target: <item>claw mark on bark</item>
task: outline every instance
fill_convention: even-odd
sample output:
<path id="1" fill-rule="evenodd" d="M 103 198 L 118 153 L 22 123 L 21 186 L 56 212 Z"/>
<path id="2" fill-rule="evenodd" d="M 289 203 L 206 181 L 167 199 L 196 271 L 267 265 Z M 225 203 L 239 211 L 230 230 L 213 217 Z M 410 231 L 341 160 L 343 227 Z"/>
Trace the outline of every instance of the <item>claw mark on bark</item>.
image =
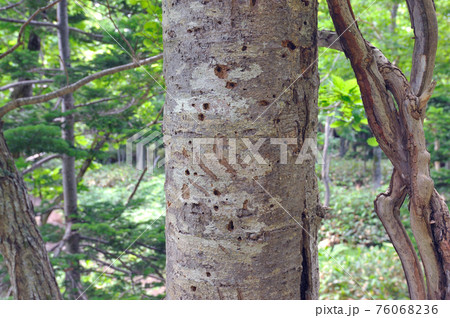
<path id="1" fill-rule="evenodd" d="M 218 177 L 207 167 L 206 166 L 203 162 L 200 162 L 199 165 L 202 170 L 209 176 L 214 180 L 217 181 L 218 179 Z"/>

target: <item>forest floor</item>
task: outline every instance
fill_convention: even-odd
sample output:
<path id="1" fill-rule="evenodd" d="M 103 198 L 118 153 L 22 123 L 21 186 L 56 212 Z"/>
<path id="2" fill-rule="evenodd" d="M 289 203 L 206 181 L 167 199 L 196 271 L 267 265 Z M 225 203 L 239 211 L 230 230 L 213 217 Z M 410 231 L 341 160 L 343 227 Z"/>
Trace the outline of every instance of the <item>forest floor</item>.
<path id="1" fill-rule="evenodd" d="M 330 209 L 322 225 L 319 235 L 319 255 L 321 284 L 320 291 L 320 299 L 408 299 L 407 287 L 400 262 L 395 251 L 373 209 L 373 202 L 377 194 L 386 190 L 391 171 L 390 163 L 386 160 L 382 161 L 383 184 L 378 190 L 372 190 L 372 162 L 341 159 L 333 159 L 330 167 L 331 189 Z M 90 171 L 86 176 L 84 185 L 88 188 L 80 193 L 80 203 L 94 201 L 98 198 L 107 199 L 113 202 L 126 202 L 133 190 L 141 172 L 125 166 L 105 165 L 98 169 Z M 140 202 L 127 212 L 129 217 L 139 220 L 157 218 L 164 215 L 165 208 L 163 171 L 157 171 L 153 175 L 147 174 L 143 179 L 133 199 Z M 407 205 L 406 201 L 400 212 L 409 231 Z M 322 200 L 324 191 L 323 184 L 319 181 Z"/>

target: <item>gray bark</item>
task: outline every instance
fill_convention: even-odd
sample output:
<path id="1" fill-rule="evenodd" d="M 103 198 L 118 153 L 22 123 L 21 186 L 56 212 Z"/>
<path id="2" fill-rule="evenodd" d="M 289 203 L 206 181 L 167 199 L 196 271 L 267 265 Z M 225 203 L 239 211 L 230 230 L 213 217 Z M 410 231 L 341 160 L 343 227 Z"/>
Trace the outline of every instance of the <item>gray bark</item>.
<path id="1" fill-rule="evenodd" d="M 332 137 L 332 133 L 333 129 L 330 126 L 332 122 L 332 117 L 327 116 L 325 124 L 324 133 L 324 144 L 323 151 L 322 174 L 322 181 L 325 187 L 324 206 L 327 207 L 329 206 L 330 196 L 330 179 L 329 175 L 330 159 L 331 159 L 329 151 L 329 147 L 330 141 Z"/>
<path id="2" fill-rule="evenodd" d="M 64 202 L 64 209 L 66 222 L 73 222 L 77 215 L 77 184 L 75 166 L 75 157 L 66 154 L 62 155 L 62 175 Z M 67 0 L 62 0 L 58 5 L 57 9 L 58 21 L 58 40 L 61 63 L 61 69 L 67 72 L 70 67 L 70 51 Z M 80 276 L 80 264 L 76 261 L 72 261 L 70 269 L 66 271 L 66 286 L 69 299 L 76 299 L 82 291 Z M 72 113 L 63 117 L 62 132 L 62 138 L 72 146 L 74 145 L 74 118 Z M 79 234 L 72 230 L 67 240 L 66 249 L 69 254 L 76 254 L 80 252 L 79 243 Z M 62 97 L 62 112 L 71 111 L 74 107 L 74 101 L 73 94 L 69 93 Z"/>
<path id="3" fill-rule="evenodd" d="M 318 205 L 318 192 L 313 160 L 308 160 L 299 165 L 294 163 L 306 138 L 316 139 L 318 74 L 316 61 L 317 55 L 317 3 L 313 1 L 183 1 L 163 0 L 164 61 L 167 95 L 164 113 L 164 127 L 166 147 L 166 186 L 167 212 L 166 219 L 167 275 L 166 291 L 168 299 L 316 299 L 318 295 L 318 270 L 317 233 L 320 221 L 321 209 Z M 298 144 L 288 145 L 288 164 L 280 164 L 279 145 L 268 145 L 267 139 L 259 152 L 268 164 L 256 164 L 255 159 L 245 164 L 246 148 L 240 138 L 250 138 L 252 145 L 262 138 L 298 138 Z M 223 159 L 193 162 L 193 140 L 195 138 L 219 138 L 224 141 L 225 149 Z M 236 142 L 237 162 L 233 163 L 229 158 L 233 138 L 238 138 Z M 220 152 L 215 146 L 203 146 L 206 152 Z"/>
<path id="4" fill-rule="evenodd" d="M 377 148 L 373 148 L 373 189 L 376 190 L 380 187 L 381 187 L 382 178 L 381 163 L 382 155 L 382 151 L 380 147 L 375 147 Z"/>
<path id="5" fill-rule="evenodd" d="M 3 134 L 0 129 L 0 251 L 7 266 L 15 299 L 61 299 L 61 297 L 48 256 L 34 217 L 34 211 L 21 176 L 15 167 L 14 160 L 6 144 Z"/>

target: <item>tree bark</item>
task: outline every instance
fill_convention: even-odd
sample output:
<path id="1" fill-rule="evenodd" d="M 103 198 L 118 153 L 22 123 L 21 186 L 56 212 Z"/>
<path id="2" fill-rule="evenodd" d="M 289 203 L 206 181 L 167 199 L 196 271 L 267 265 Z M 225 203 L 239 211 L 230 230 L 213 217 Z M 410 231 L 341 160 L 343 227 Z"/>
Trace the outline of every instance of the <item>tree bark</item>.
<path id="1" fill-rule="evenodd" d="M 72 222 L 76 221 L 77 214 L 77 182 L 75 166 L 75 157 L 68 154 L 63 154 L 62 159 L 62 176 L 64 203 L 64 210 L 66 222 Z M 62 0 L 58 5 L 57 9 L 58 21 L 58 40 L 61 63 L 61 69 L 67 73 L 70 66 L 70 50 L 67 0 Z M 70 268 L 66 272 L 65 284 L 67 289 L 66 292 L 69 299 L 77 299 L 81 294 L 84 299 L 83 289 L 81 283 L 80 270 L 80 266 L 78 261 L 73 260 Z M 62 132 L 62 137 L 66 142 L 73 147 L 75 139 L 74 134 L 74 117 L 71 113 L 63 117 Z M 75 231 L 71 230 L 66 243 L 66 249 L 69 254 L 76 254 L 80 253 L 79 240 L 79 234 Z M 62 112 L 68 112 L 74 108 L 74 98 L 72 93 L 62 96 Z"/>
<path id="2" fill-rule="evenodd" d="M 322 210 L 318 205 L 318 191 L 313 160 L 306 160 L 301 164 L 295 164 L 295 160 L 307 139 L 316 140 L 318 75 L 317 66 L 317 1 L 181 1 L 163 0 L 164 61 L 167 93 L 164 115 L 164 128 L 166 147 L 166 186 L 167 212 L 166 219 L 167 275 L 166 291 L 168 299 L 316 299 L 318 295 L 318 265 L 317 234 Z M 219 159 L 215 160 L 193 158 L 195 138 L 214 138 L 218 145 L 202 145 L 203 151 L 207 153 L 215 152 Z M 289 157 L 286 164 L 280 164 L 279 145 L 269 145 L 267 138 L 294 138 L 298 142 L 287 145 Z M 258 164 L 255 160 L 245 161 L 248 150 L 241 138 L 248 138 L 252 144 L 265 140 L 258 152 L 267 164 Z M 224 146 L 224 156 L 220 158 L 220 140 Z M 234 149 L 237 155 L 236 163 L 232 161 Z"/>
<path id="3" fill-rule="evenodd" d="M 429 0 L 418 1 L 414 0 L 407 0 L 415 35 L 415 43 L 412 63 L 411 78 L 409 82 L 399 68 L 391 64 L 383 54 L 364 39 L 355 20 L 350 3 L 344 0 L 328 0 L 328 5 L 337 33 L 341 36 L 340 43 L 346 55 L 350 60 L 358 82 L 370 127 L 380 146 L 394 166 L 394 175 L 401 181 L 391 182 L 391 187 L 386 195 L 379 196 L 375 203 L 380 217 L 397 251 L 399 247 L 407 251 L 409 245 L 399 240 L 396 228 L 396 204 L 380 204 L 379 200 L 384 197 L 388 197 L 406 190 L 410 198 L 410 214 L 411 226 L 420 254 L 426 278 L 427 292 L 423 291 L 423 282 L 417 262 L 406 264 L 412 258 L 405 258 L 399 253 L 408 283 L 411 299 L 450 299 L 450 218 L 448 209 L 443 199 L 434 188 L 429 169 L 430 156 L 426 148 L 423 126 L 427 102 L 431 96 L 434 86 L 432 78 L 437 47 L 437 21 L 433 2 Z M 401 235 L 402 241 L 410 241 L 406 235 Z"/>
<path id="4" fill-rule="evenodd" d="M 333 134 L 333 130 L 330 126 L 332 122 L 333 118 L 327 115 L 326 119 L 324 131 L 324 144 L 323 151 L 322 174 L 322 181 L 325 187 L 324 206 L 329 208 L 330 194 L 330 179 L 329 175 L 330 159 L 331 159 L 329 151 L 330 141 Z"/>
<path id="5" fill-rule="evenodd" d="M 382 178 L 381 163 L 382 155 L 382 151 L 380 147 L 376 147 L 374 148 L 373 149 L 373 189 L 376 190 L 380 187 L 381 187 Z"/>
<path id="6" fill-rule="evenodd" d="M 14 160 L 7 146 L 2 132 L 0 122 L 0 251 L 7 266 L 15 299 L 61 299 L 61 297 L 47 253 L 45 246 L 37 227 L 34 216 L 34 211 L 21 176 L 15 167 Z"/>

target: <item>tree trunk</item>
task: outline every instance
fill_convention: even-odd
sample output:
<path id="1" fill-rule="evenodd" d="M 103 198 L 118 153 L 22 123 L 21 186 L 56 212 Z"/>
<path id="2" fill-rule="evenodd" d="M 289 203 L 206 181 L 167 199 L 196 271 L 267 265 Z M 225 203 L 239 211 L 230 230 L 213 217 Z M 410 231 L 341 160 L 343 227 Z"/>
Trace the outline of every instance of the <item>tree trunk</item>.
<path id="1" fill-rule="evenodd" d="M 7 147 L 3 134 L 0 129 L 0 251 L 5 260 L 7 266 L 14 295 L 16 299 L 61 299 L 60 293 L 54 275 L 43 241 L 37 227 L 34 216 L 34 211 L 21 176 L 15 167 L 14 160 Z"/>
<path id="2" fill-rule="evenodd" d="M 380 147 L 376 147 L 374 148 L 373 149 L 373 189 L 376 190 L 380 187 L 381 187 L 382 178 L 381 163 L 382 155 L 382 151 Z"/>
<path id="3" fill-rule="evenodd" d="M 318 204 L 318 191 L 313 160 L 306 160 L 301 164 L 294 164 L 304 142 L 316 140 L 318 75 L 317 66 L 317 3 L 313 1 L 179 1 L 163 0 L 164 59 L 167 94 L 164 115 L 164 127 L 166 147 L 166 200 L 167 277 L 166 290 L 168 299 L 316 299 L 318 295 L 318 266 L 317 233 L 320 221 L 321 208 Z M 287 145 L 289 155 L 285 165 L 280 157 L 280 144 L 269 144 L 268 138 L 292 138 L 296 143 Z M 253 144 L 265 141 L 258 150 L 261 157 L 246 159 L 248 152 L 245 142 Z M 215 145 L 203 145 L 203 156 L 195 156 L 193 145 L 200 142 L 214 137 Z M 217 158 L 206 159 L 205 153 L 216 152 Z M 258 163 L 255 158 L 264 159 L 267 164 Z M 220 157 L 221 143 L 225 152 Z"/>
<path id="4" fill-rule="evenodd" d="M 432 78 L 437 47 L 437 24 L 435 8 L 432 0 L 407 0 L 415 36 L 415 41 L 410 80 L 377 49 L 365 40 L 358 28 L 350 3 L 344 0 L 327 0 L 330 11 L 337 33 L 341 36 L 340 43 L 351 64 L 356 76 L 370 127 L 381 148 L 393 164 L 394 171 L 388 191 L 378 196 L 375 202 L 376 211 L 397 250 L 405 271 L 411 298 L 416 299 L 450 299 L 450 214 L 444 200 L 434 188 L 429 169 L 430 156 L 427 151 L 423 127 L 427 103 L 434 89 Z M 411 228 L 418 247 L 426 278 L 426 292 L 420 267 L 410 241 L 397 217 L 398 210 L 407 193 L 410 198 L 410 214 Z"/>
<path id="5" fill-rule="evenodd" d="M 77 215 L 77 183 L 75 165 L 75 157 L 71 156 L 67 154 L 63 154 L 62 161 L 62 173 L 64 201 L 64 209 L 66 222 L 73 222 Z M 67 74 L 70 67 L 70 50 L 67 0 L 62 0 L 58 5 L 57 9 L 58 21 L 58 39 L 61 62 L 61 67 Z M 77 299 L 82 292 L 82 287 L 80 277 L 80 262 L 73 260 L 70 269 L 66 271 L 66 279 L 67 297 L 70 299 Z M 62 127 L 62 136 L 72 147 L 74 144 L 74 119 L 73 115 L 65 115 Z M 66 245 L 66 251 L 70 254 L 75 254 L 80 253 L 79 242 L 79 236 L 76 231 L 72 231 L 68 237 Z M 74 107 L 74 101 L 73 94 L 63 95 L 62 112 L 71 111 Z M 84 298 L 84 294 L 80 297 Z"/>
<path id="6" fill-rule="evenodd" d="M 324 144 L 323 151 L 322 174 L 322 180 L 325 187 L 324 206 L 327 207 L 329 206 L 330 196 L 330 179 L 329 175 L 330 159 L 331 159 L 329 151 L 329 146 L 332 135 L 333 130 L 330 126 L 332 122 L 333 118 L 327 115 L 324 130 Z"/>

